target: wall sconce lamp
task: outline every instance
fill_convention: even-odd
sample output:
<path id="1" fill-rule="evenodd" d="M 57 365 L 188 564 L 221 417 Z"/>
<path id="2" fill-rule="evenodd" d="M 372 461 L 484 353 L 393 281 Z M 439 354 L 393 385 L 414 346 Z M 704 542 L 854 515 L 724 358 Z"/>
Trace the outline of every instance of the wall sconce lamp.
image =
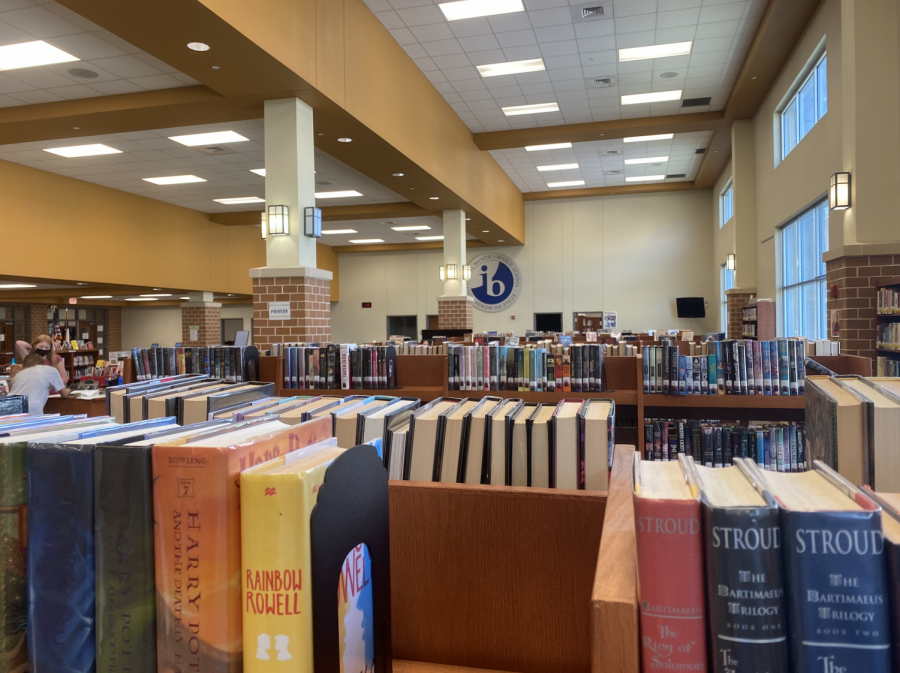
<path id="1" fill-rule="evenodd" d="M 322 234 L 322 212 L 320 208 L 314 207 L 306 207 L 304 210 L 304 233 L 306 237 L 317 238 L 321 238 Z"/>
<path id="2" fill-rule="evenodd" d="M 446 271 L 444 266 L 443 265 L 439 267 L 440 278 L 441 282 L 446 280 Z"/>
<path id="3" fill-rule="evenodd" d="M 468 281 L 471 279 L 471 267 L 468 265 L 463 265 L 463 280 Z"/>
<path id="4" fill-rule="evenodd" d="M 280 205 L 268 205 L 268 209 L 267 225 L 268 235 L 289 235 L 289 210 L 288 206 Z"/>
<path id="5" fill-rule="evenodd" d="M 726 269 L 731 271 L 735 271 L 735 254 L 732 253 L 727 255 L 726 262 Z"/>
<path id="6" fill-rule="evenodd" d="M 446 264 L 446 276 L 447 280 L 456 280 L 459 278 L 458 273 L 458 264 Z"/>
<path id="7" fill-rule="evenodd" d="M 261 238 L 266 241 L 267 235 L 267 218 L 266 213 L 264 210 L 261 214 Z"/>
<path id="8" fill-rule="evenodd" d="M 851 205 L 851 174 L 848 172 L 835 173 L 831 178 L 829 194 L 829 206 L 831 210 L 847 210 Z"/>

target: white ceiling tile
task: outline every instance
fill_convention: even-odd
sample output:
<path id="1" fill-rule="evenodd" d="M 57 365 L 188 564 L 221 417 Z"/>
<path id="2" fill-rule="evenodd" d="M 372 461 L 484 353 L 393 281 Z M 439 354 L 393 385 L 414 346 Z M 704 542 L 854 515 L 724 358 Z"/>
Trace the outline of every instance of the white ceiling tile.
<path id="1" fill-rule="evenodd" d="M 609 51 L 581 53 L 581 61 L 584 66 L 601 66 L 614 72 L 618 68 L 616 67 L 617 53 L 615 50 L 607 50 Z"/>
<path id="2" fill-rule="evenodd" d="M 131 78 L 130 81 L 145 90 L 158 90 L 178 87 L 182 84 L 175 78 L 168 74 L 162 74 L 146 77 L 139 77 Z"/>
<path id="3" fill-rule="evenodd" d="M 491 91 L 481 89 L 483 90 L 464 91 L 459 94 L 463 101 L 489 100 L 493 98 Z"/>
<path id="4" fill-rule="evenodd" d="M 578 67 L 581 67 L 581 60 L 579 55 L 575 54 L 572 55 L 548 57 L 544 59 L 545 65 L 547 69 L 552 69 Z"/>
<path id="5" fill-rule="evenodd" d="M 616 34 L 622 34 L 654 30 L 656 27 L 656 14 L 642 14 L 638 15 L 615 19 Z"/>
<path id="6" fill-rule="evenodd" d="M 389 29 L 402 28 L 406 27 L 406 25 L 399 15 L 394 11 L 377 12 L 376 15 L 383 24 Z"/>
<path id="7" fill-rule="evenodd" d="M 416 63 L 423 72 L 426 72 L 439 69 L 439 67 L 432 58 L 421 58 L 419 59 L 415 59 Z M 448 57 L 438 57 L 441 58 L 455 58 L 455 56 L 450 56 Z"/>
<path id="8" fill-rule="evenodd" d="M 64 99 L 69 100 L 93 97 L 104 95 L 102 93 L 84 85 L 73 85 L 69 86 L 45 89 L 50 93 Z"/>
<path id="9" fill-rule="evenodd" d="M 644 31 L 622 34 L 617 32 L 616 39 L 616 46 L 618 49 L 644 46 L 654 43 L 655 37 L 655 31 Z"/>
<path id="10" fill-rule="evenodd" d="M 661 12 L 658 16 L 656 29 L 662 29 L 696 25 L 700 12 L 700 8 L 692 8 L 665 12 Z"/>
<path id="11" fill-rule="evenodd" d="M 711 38 L 731 36 L 736 35 L 741 21 L 723 21 L 725 22 L 699 24 L 695 36 L 697 40 Z"/>
<path id="12" fill-rule="evenodd" d="M 441 23 L 444 17 L 436 5 L 427 5 L 429 6 L 412 7 L 396 10 L 405 23 L 409 27 L 429 24 L 434 23 Z"/>
<path id="13" fill-rule="evenodd" d="M 531 23 L 534 28 L 564 25 L 571 26 L 572 22 L 571 14 L 567 7 L 560 7 L 551 9 L 537 10 L 528 12 Z"/>
<path id="14" fill-rule="evenodd" d="M 690 66 L 724 65 L 728 60 L 728 51 L 718 51 L 716 52 L 711 52 L 695 53 L 690 56 Z"/>
<path id="15" fill-rule="evenodd" d="M 551 80 L 555 82 L 558 81 L 576 79 L 583 79 L 584 77 L 583 71 L 581 67 L 571 67 L 569 68 L 552 69 L 547 71 Z"/>
<path id="16" fill-rule="evenodd" d="M 696 31 L 696 26 L 692 25 L 672 28 L 658 29 L 656 32 L 656 36 L 654 44 L 664 44 L 678 42 L 693 41 Z"/>
<path id="17" fill-rule="evenodd" d="M 468 37 L 476 35 L 481 35 L 493 33 L 491 26 L 486 18 L 473 18 L 471 19 L 460 20 L 448 22 L 450 28 L 456 37 Z"/>
<path id="18" fill-rule="evenodd" d="M 473 65 L 480 65 L 504 62 L 507 58 L 502 49 L 494 49 L 496 50 L 491 50 L 476 52 L 470 52 L 467 54 L 470 60 Z"/>
<path id="19" fill-rule="evenodd" d="M 500 45 L 497 39 L 494 35 L 482 35 L 476 36 L 458 38 L 460 44 L 466 52 L 473 51 L 482 51 L 494 49 L 500 49 Z"/>
<path id="20" fill-rule="evenodd" d="M 697 77 L 707 77 L 720 76 L 724 70 L 724 66 L 720 65 L 712 65 L 708 66 L 689 66 L 687 75 L 689 79 Z"/>
<path id="21" fill-rule="evenodd" d="M 84 31 L 80 27 L 62 17 L 42 7 L 32 7 L 24 9 L 4 12 L 2 16 L 3 21 L 21 30 L 38 39 L 46 39 L 58 36 L 75 34 Z"/>
<path id="22" fill-rule="evenodd" d="M 423 43 L 424 48 L 431 57 L 450 54 L 463 53 L 463 49 L 460 44 L 456 39 L 449 39 L 431 42 Z"/>
<path id="23" fill-rule="evenodd" d="M 519 83 L 515 75 L 502 75 L 488 78 L 481 78 L 486 88 L 492 91 L 494 90 L 512 86 L 517 86 Z"/>
<path id="24" fill-rule="evenodd" d="M 683 56 L 678 56 L 655 59 L 652 60 L 653 72 L 660 73 L 665 71 L 683 69 L 689 67 L 691 56 L 689 55 L 685 55 Z"/>
<path id="25" fill-rule="evenodd" d="M 442 69 L 442 70 L 454 68 L 469 67 L 472 65 L 468 57 L 464 52 L 459 54 L 453 54 L 436 56 L 432 59 L 427 59 L 432 62 L 433 68 L 423 68 L 423 72 L 433 69 Z M 426 59 L 417 59 L 421 61 Z"/>
<path id="26" fill-rule="evenodd" d="M 484 84 L 478 79 L 470 79 L 466 80 L 456 81 L 452 83 L 454 88 L 457 92 L 476 90 L 481 90 L 485 89 Z"/>
<path id="27" fill-rule="evenodd" d="M 444 99 L 449 103 L 453 104 L 454 103 L 460 103 L 464 101 L 457 93 L 453 92 L 451 93 L 447 93 L 443 94 Z"/>
<path id="28" fill-rule="evenodd" d="M 419 44 L 411 44 L 402 46 L 404 50 L 412 59 L 423 58 L 430 55 L 432 56 L 436 54 L 427 51 Z M 434 45 L 438 43 L 430 43 Z"/>
<path id="29" fill-rule="evenodd" d="M 6 73 L 9 77 L 17 80 L 34 88 L 41 89 L 71 85 L 73 83 L 71 79 L 52 72 L 45 68 L 28 68 L 24 69 L 11 70 Z"/>
<path id="30" fill-rule="evenodd" d="M 447 81 L 445 74 L 441 71 L 432 71 L 424 73 L 427 78 L 433 83 L 438 83 Z"/>
<path id="31" fill-rule="evenodd" d="M 61 97 L 51 94 L 47 91 L 38 90 L 19 92 L 9 95 L 25 104 L 35 104 L 59 101 L 59 100 L 63 100 Z"/>
<path id="32" fill-rule="evenodd" d="M 442 23 L 431 24 L 411 27 L 410 30 L 419 42 L 426 42 L 439 40 L 454 39 L 454 35 L 447 24 Z"/>
<path id="33" fill-rule="evenodd" d="M 125 55 L 123 51 L 98 35 L 91 33 L 82 33 L 73 35 L 58 37 L 52 40 L 54 46 L 83 60 L 90 60 Z"/>
<path id="34" fill-rule="evenodd" d="M 478 72 L 474 67 L 468 66 L 463 68 L 452 68 L 443 70 L 442 72 L 449 81 L 452 81 L 481 78 Z"/>
<path id="35" fill-rule="evenodd" d="M 526 95 L 549 94 L 554 91 L 553 84 L 546 82 L 547 83 L 525 84 L 521 85 L 522 92 Z"/>
<path id="36" fill-rule="evenodd" d="M 586 87 L 584 79 L 568 79 L 570 80 L 554 81 L 553 84 L 554 91 L 558 92 L 565 91 L 584 91 Z"/>
<path id="37" fill-rule="evenodd" d="M 575 35 L 574 26 L 569 24 L 544 27 L 536 27 L 534 31 L 540 44 L 551 42 L 556 42 L 566 40 L 575 40 Z"/>
<path id="38" fill-rule="evenodd" d="M 431 0 L 389 0 L 390 4 L 393 9 L 403 9 L 413 7 L 427 6 L 434 4 Z"/>
<path id="39" fill-rule="evenodd" d="M 477 111 L 491 109 L 497 109 L 498 103 L 492 99 L 489 100 L 477 100 L 468 102 L 468 109 L 474 112 Z M 520 97 L 513 99 L 518 102 L 510 104 L 524 104 L 524 97 Z"/>
<path id="40" fill-rule="evenodd" d="M 13 44 L 33 40 L 34 36 L 11 25 L 1 20 L 0 21 L 0 43 L 5 44 Z M 4 15 L 0 14 L 0 18 Z"/>
<path id="41" fill-rule="evenodd" d="M 367 0 L 366 5 L 374 12 L 384 11 L 393 9 L 388 0 Z"/>
<path id="42" fill-rule="evenodd" d="M 702 0 L 659 0 L 658 11 L 660 12 L 698 7 L 702 4 Z"/>
<path id="43" fill-rule="evenodd" d="M 543 43 L 540 46 L 542 54 L 545 57 L 573 54 L 578 54 L 579 52 L 578 46 L 575 40 L 566 41 Z"/>
<path id="44" fill-rule="evenodd" d="M 575 29 L 576 37 L 581 38 L 597 37 L 615 34 L 615 21 L 589 21 L 582 23 L 575 24 Z"/>
<path id="45" fill-rule="evenodd" d="M 397 41 L 402 46 L 419 43 L 414 34 L 408 29 L 402 28 L 400 29 L 395 29 L 390 31 L 392 35 Z"/>
<path id="46" fill-rule="evenodd" d="M 722 51 L 726 51 L 731 49 L 736 38 L 730 37 L 725 37 L 696 40 L 692 46 L 692 55 L 702 53 Z"/>
<path id="47" fill-rule="evenodd" d="M 437 90 L 441 93 L 449 93 L 455 91 L 452 86 L 449 82 L 433 82 L 433 84 Z"/>
<path id="48" fill-rule="evenodd" d="M 527 45 L 507 47 L 503 49 L 503 51 L 508 61 L 526 60 L 527 59 L 542 58 L 542 54 L 539 45 L 535 44 L 531 45 Z"/>
<path id="49" fill-rule="evenodd" d="M 115 57 L 100 59 L 96 59 L 94 62 L 97 66 L 122 78 L 131 78 L 148 76 L 161 74 L 160 70 L 142 60 L 135 55 L 125 55 Z"/>
<path id="50" fill-rule="evenodd" d="M 512 47 L 524 45 L 536 44 L 537 40 L 533 30 L 530 29 L 526 30 L 514 31 L 499 33 L 497 36 L 502 47 Z"/>
<path id="51" fill-rule="evenodd" d="M 26 91 L 33 90 L 37 88 L 5 74 L 0 73 L 0 94 L 4 94 L 13 93 L 19 91 Z"/>
<path id="52" fill-rule="evenodd" d="M 494 32 L 496 33 L 516 31 L 531 29 L 531 24 L 528 17 L 528 12 L 517 12 L 513 13 L 489 17 L 489 22 Z"/>
<path id="53" fill-rule="evenodd" d="M 15 106 L 22 105 L 21 101 L 6 95 L 0 95 L 0 108 Z"/>

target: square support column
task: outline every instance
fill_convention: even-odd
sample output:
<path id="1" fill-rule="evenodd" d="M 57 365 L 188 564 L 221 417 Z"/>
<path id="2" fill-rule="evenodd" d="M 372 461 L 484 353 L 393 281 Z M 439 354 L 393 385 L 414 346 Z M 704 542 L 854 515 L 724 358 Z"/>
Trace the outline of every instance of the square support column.
<path id="1" fill-rule="evenodd" d="M 261 351 L 270 349 L 273 343 L 308 342 L 327 342 L 331 340 L 330 321 L 330 284 L 333 273 L 323 270 L 304 267 L 264 267 L 250 270 L 253 286 L 253 308 L 254 342 Z M 276 307 L 270 307 L 272 303 L 289 305 L 289 314 L 282 317 L 273 317 Z"/>
<path id="2" fill-rule="evenodd" d="M 190 292 L 189 301 L 181 304 L 182 320 L 182 343 L 184 347 L 190 347 L 213 346 L 221 344 L 221 304 L 213 301 L 213 294 L 209 292 Z M 191 339 L 191 331 L 196 331 L 197 339 Z"/>

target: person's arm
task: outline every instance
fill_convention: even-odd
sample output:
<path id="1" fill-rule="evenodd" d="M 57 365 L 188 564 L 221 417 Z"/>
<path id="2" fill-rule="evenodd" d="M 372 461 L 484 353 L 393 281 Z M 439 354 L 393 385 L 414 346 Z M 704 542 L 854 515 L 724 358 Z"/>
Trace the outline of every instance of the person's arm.
<path id="1" fill-rule="evenodd" d="M 16 358 L 17 356 L 21 361 L 30 354 L 34 352 L 34 350 L 30 343 L 21 340 L 16 342 L 15 347 Z"/>
<path id="2" fill-rule="evenodd" d="M 56 361 L 54 364 L 56 369 L 60 375 L 61 380 L 64 385 L 68 383 L 69 376 L 63 358 L 56 356 Z"/>
<path id="3" fill-rule="evenodd" d="M 63 388 L 62 390 L 58 391 L 58 392 L 62 398 L 68 398 L 71 392 L 69 388 Z"/>

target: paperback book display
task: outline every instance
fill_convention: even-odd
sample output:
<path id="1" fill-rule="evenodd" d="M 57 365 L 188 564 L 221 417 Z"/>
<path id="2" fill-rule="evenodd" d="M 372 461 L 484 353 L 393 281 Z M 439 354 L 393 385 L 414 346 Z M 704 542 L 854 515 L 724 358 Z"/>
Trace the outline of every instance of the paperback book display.
<path id="1" fill-rule="evenodd" d="M 713 470 L 697 464 L 690 456 L 681 456 L 677 462 L 645 462 L 635 453 L 633 472 L 633 494 L 637 531 L 642 670 L 710 670 L 720 673 L 855 671 L 886 673 L 891 670 L 891 635 L 896 629 L 889 613 L 900 589 L 885 558 L 893 552 L 889 539 L 897 530 L 895 518 L 882 527 L 882 510 L 875 500 L 820 462 L 798 475 L 762 471 L 749 459 L 737 458 L 733 466 Z"/>
<path id="2" fill-rule="evenodd" d="M 701 346 L 706 353 L 681 355 L 678 345 L 642 346 L 644 392 L 674 395 L 751 395 L 784 396 L 805 394 L 805 365 L 808 348 L 806 340 L 794 339 L 778 339 L 774 341 L 733 340 L 704 342 Z"/>
<path id="3" fill-rule="evenodd" d="M 711 468 L 720 468 L 732 465 L 735 458 L 746 458 L 757 464 L 760 469 L 783 472 L 799 472 L 808 469 L 806 450 L 805 428 L 803 423 L 776 422 L 752 422 L 747 425 L 723 423 L 719 421 L 647 419 L 644 424 L 644 443 L 643 460 L 648 461 L 676 461 L 680 455 L 691 456 L 696 463 Z"/>
<path id="4" fill-rule="evenodd" d="M 283 387 L 290 389 L 342 389 L 389 390 L 397 387 L 396 349 L 393 345 L 381 346 L 358 345 L 349 343 L 341 344 L 316 343 L 298 344 L 279 344 L 272 345 L 271 353 L 284 358 Z"/>
<path id="5" fill-rule="evenodd" d="M 186 374 L 201 374 L 236 382 L 257 380 L 259 354 L 255 347 L 213 346 L 214 347 L 138 348 L 131 349 L 138 382 Z"/>

